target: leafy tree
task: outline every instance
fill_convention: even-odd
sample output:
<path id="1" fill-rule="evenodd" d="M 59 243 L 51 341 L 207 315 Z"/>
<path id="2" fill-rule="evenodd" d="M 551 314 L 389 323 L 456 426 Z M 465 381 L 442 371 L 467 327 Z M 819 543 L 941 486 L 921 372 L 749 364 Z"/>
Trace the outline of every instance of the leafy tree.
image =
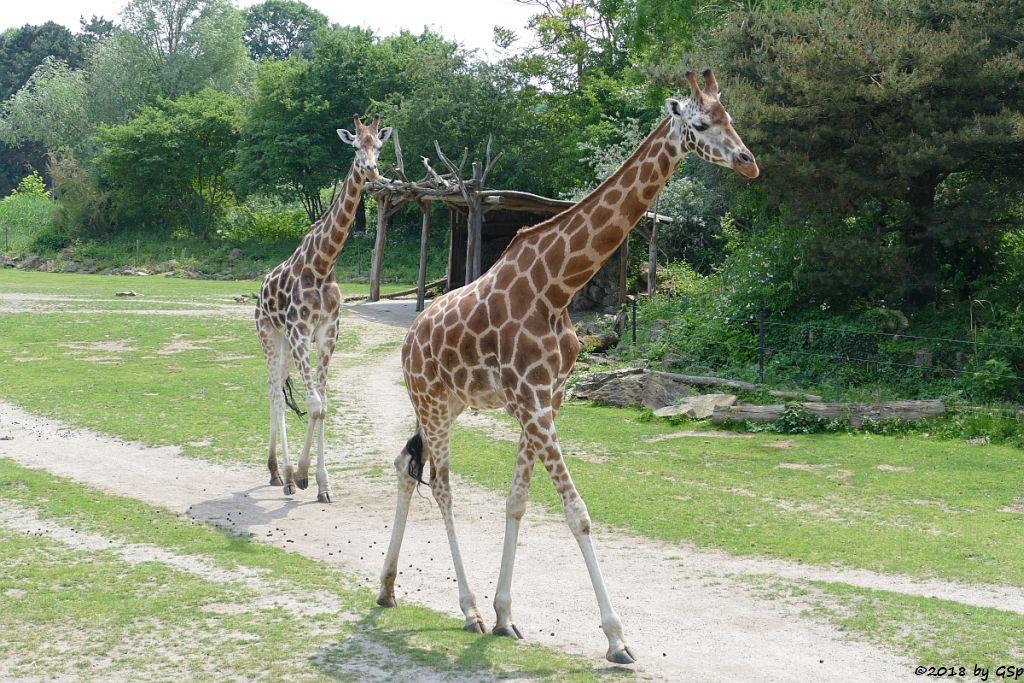
<path id="1" fill-rule="evenodd" d="M 7 31 L 0 35 L 0 100 L 6 100 L 23 86 L 39 65 L 48 57 L 57 59 L 69 64 L 71 68 L 80 68 L 84 62 L 85 54 L 84 43 L 78 39 L 65 27 L 51 21 L 41 25 L 26 25 L 20 28 Z"/>
<path id="2" fill-rule="evenodd" d="M 245 13 L 245 28 L 243 36 L 251 57 L 255 62 L 270 59 L 285 59 L 293 55 L 307 57 L 311 56 L 315 33 L 318 29 L 328 26 L 329 22 L 326 15 L 297 0 L 265 0 L 265 2 L 251 6 Z"/>
<path id="3" fill-rule="evenodd" d="M 99 139 L 103 149 L 95 161 L 103 180 L 109 185 L 112 212 L 123 222 L 137 222 L 156 227 L 172 227 L 167 218 L 181 220 L 198 237 L 206 240 L 216 219 L 230 197 L 226 178 L 235 161 L 242 110 L 239 98 L 209 89 L 174 100 L 160 100 L 156 106 L 143 108 L 136 117 L 126 124 L 100 127 Z"/>
<path id="4" fill-rule="evenodd" d="M 355 27 L 337 27 L 320 31 L 312 60 L 296 59 L 261 62 L 258 73 L 256 97 L 243 130 L 236 178 L 240 190 L 245 193 L 260 193 L 301 202 L 311 220 L 315 220 L 325 208 L 320 191 L 342 177 L 351 162 L 351 151 L 338 140 L 335 130 L 341 127 L 350 127 L 353 113 L 365 113 L 369 107 L 368 89 L 374 87 L 364 78 L 374 43 L 373 32 Z"/>
<path id="5" fill-rule="evenodd" d="M 39 143 L 49 149 L 72 149 L 86 143 L 91 132 L 87 114 L 87 99 L 84 71 L 71 69 L 65 62 L 53 57 L 47 57 L 35 71 L 24 86 L 0 108 L 0 141 L 12 146 L 27 142 Z"/>
<path id="6" fill-rule="evenodd" d="M 868 0 L 826 0 L 818 5 L 770 11 L 758 9 L 725 25 L 718 62 L 728 73 L 730 111 L 743 125 L 745 139 L 762 164 L 765 187 L 776 202 L 818 214 L 875 215 L 876 220 L 862 220 L 863 229 L 889 235 L 905 248 L 913 278 L 908 284 L 915 301 L 934 300 L 942 275 L 960 271 L 970 279 L 990 267 L 994 243 L 1011 218 L 1007 205 L 1024 189 L 1020 170 L 1024 160 L 1024 5 L 996 0 Z"/>
<path id="7" fill-rule="evenodd" d="M 94 120 L 112 123 L 125 121 L 144 105 L 154 103 L 159 96 L 172 99 L 207 88 L 240 94 L 248 92 L 253 67 L 241 38 L 243 27 L 242 15 L 226 0 L 131 0 L 122 11 L 121 26 L 107 39 L 100 42 L 88 65 L 91 114 Z"/>

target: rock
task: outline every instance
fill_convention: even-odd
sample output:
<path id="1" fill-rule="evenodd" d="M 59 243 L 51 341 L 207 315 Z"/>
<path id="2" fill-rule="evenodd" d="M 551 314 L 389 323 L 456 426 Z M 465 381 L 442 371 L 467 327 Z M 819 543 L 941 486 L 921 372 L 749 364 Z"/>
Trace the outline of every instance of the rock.
<path id="1" fill-rule="evenodd" d="M 42 261 L 37 255 L 31 254 L 33 255 L 29 255 L 18 264 L 17 269 L 30 270 L 38 268 Z"/>
<path id="2" fill-rule="evenodd" d="M 931 367 L 933 361 L 931 352 L 924 350 L 917 350 L 914 352 L 913 365 L 917 367 Z"/>
<path id="3" fill-rule="evenodd" d="M 687 385 L 674 381 L 669 377 L 640 368 L 627 368 L 613 371 L 594 373 L 583 378 L 572 388 L 571 395 L 577 398 L 592 400 L 601 404 L 622 407 L 642 405 L 654 409 L 672 405 L 679 397 L 689 395 L 694 391 Z"/>
<path id="4" fill-rule="evenodd" d="M 227 256 L 228 261 L 233 261 L 237 260 L 243 256 L 243 253 L 241 249 L 236 247 L 236 248 L 231 249 Z"/>
<path id="5" fill-rule="evenodd" d="M 129 297 L 144 296 L 141 294 L 137 293 L 132 290 L 121 292 L 116 292 L 115 295 L 119 297 Z"/>
<path id="6" fill-rule="evenodd" d="M 655 416 L 664 417 L 682 416 L 692 419 L 705 419 L 712 416 L 716 407 L 721 406 L 725 407 L 735 405 L 737 397 L 731 394 L 711 393 L 684 398 L 679 404 L 664 407 L 654 411 Z"/>
<path id="7" fill-rule="evenodd" d="M 676 381 L 661 373 L 647 373 L 640 404 L 655 410 L 674 405 L 679 398 L 691 396 L 697 392 L 688 385 Z"/>
<path id="8" fill-rule="evenodd" d="M 65 273 L 73 273 L 78 272 L 79 268 L 78 264 L 74 261 L 70 261 L 64 265 L 64 269 L 63 269 Z"/>
<path id="9" fill-rule="evenodd" d="M 648 332 L 648 337 L 649 341 L 656 341 L 664 330 L 669 324 L 669 320 L 657 319 L 652 324 Z"/>
<path id="10" fill-rule="evenodd" d="M 989 443 L 989 437 L 985 436 L 981 437 L 970 438 L 965 440 L 965 444 L 970 445 L 985 445 Z"/>
<path id="11" fill-rule="evenodd" d="M 584 351 L 589 352 L 602 352 L 617 346 L 619 341 L 619 336 L 614 332 L 605 332 L 598 334 L 589 334 L 581 337 L 580 341 Z"/>

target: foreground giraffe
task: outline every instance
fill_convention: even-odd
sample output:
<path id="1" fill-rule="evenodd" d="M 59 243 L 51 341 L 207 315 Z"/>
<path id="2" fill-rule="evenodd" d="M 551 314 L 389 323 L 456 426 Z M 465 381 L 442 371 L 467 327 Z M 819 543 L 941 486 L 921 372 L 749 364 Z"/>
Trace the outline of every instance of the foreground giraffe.
<path id="1" fill-rule="evenodd" d="M 324 429 L 327 371 L 337 340 L 341 294 L 335 279 L 334 265 L 348 235 L 365 181 L 378 179 L 377 159 L 380 149 L 391 133 L 391 128 L 378 129 L 379 115 L 368 126 L 355 116 L 355 134 L 343 129 L 336 130 L 342 141 L 355 147 L 355 157 L 342 189 L 325 214 L 313 224 L 293 254 L 269 273 L 263 281 L 255 312 L 256 325 L 269 373 L 270 425 L 268 465 L 271 485 L 283 485 L 285 494 L 293 495 L 297 488 L 307 489 L 311 442 L 315 430 L 317 437 L 317 468 L 318 502 L 331 503 L 330 489 L 324 461 Z M 288 461 L 285 421 L 285 397 L 283 391 L 293 361 L 298 365 L 305 385 L 309 420 L 305 440 L 296 471 Z M 275 453 L 279 433 L 285 477 L 282 482 Z M 317 346 L 317 376 L 314 380 L 309 358 L 314 341 Z"/>
<path id="2" fill-rule="evenodd" d="M 511 617 L 511 584 L 520 522 L 525 510 L 533 464 L 538 458 L 548 472 L 563 503 L 567 522 L 581 549 L 595 591 L 608 644 L 607 659 L 620 664 L 636 661 L 623 639 L 621 622 L 611 605 L 590 536 L 590 521 L 587 508 L 574 486 L 561 453 L 554 426 L 555 415 L 563 401 L 565 380 L 581 349 L 566 308 L 570 301 L 616 250 L 665 185 L 681 159 L 690 151 L 713 163 L 732 168 L 746 178 L 758 177 L 758 166 L 731 125 L 731 119 L 719 100 L 719 91 L 711 69 L 704 70 L 705 88 L 701 90 L 692 72 L 687 73 L 692 95 L 685 101 L 667 100 L 669 114 L 620 168 L 577 204 L 537 226 L 520 231 L 495 264 L 475 282 L 437 298 L 412 324 L 402 348 L 404 378 L 418 421 L 418 429 L 396 460 L 398 487 L 396 517 L 382 575 L 378 605 L 395 606 L 394 584 L 411 494 L 428 461 L 431 467 L 430 486 L 446 526 L 467 630 L 482 632 L 486 629 L 465 576 L 454 525 L 449 477 L 449 440 L 451 424 L 467 406 L 488 409 L 503 407 L 523 425 L 506 509 L 507 517 L 502 560 L 494 602 L 497 621 L 492 633 L 522 638 Z"/>

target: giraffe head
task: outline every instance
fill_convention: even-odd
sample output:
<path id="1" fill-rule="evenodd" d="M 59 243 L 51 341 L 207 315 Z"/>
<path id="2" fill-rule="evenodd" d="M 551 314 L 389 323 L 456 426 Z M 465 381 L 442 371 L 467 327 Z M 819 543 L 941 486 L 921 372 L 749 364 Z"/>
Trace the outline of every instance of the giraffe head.
<path id="1" fill-rule="evenodd" d="M 355 151 L 354 169 L 369 181 L 377 180 L 380 176 L 377 164 L 379 152 L 385 142 L 390 136 L 392 129 L 388 127 L 379 129 L 380 115 L 375 115 L 370 125 L 364 125 L 359 115 L 354 115 L 355 134 L 345 129 L 338 129 L 337 132 L 342 141 L 354 147 Z"/>
<path id="2" fill-rule="evenodd" d="M 685 151 L 693 151 L 706 161 L 735 170 L 741 176 L 752 180 L 759 175 L 759 169 L 754 158 L 732 126 L 732 119 L 720 101 L 720 90 L 711 68 L 706 68 L 702 73 L 706 86 L 701 89 L 692 70 L 685 73 L 691 90 L 691 96 L 685 100 L 668 99 L 667 106 L 672 119 L 673 130 L 678 135 Z"/>

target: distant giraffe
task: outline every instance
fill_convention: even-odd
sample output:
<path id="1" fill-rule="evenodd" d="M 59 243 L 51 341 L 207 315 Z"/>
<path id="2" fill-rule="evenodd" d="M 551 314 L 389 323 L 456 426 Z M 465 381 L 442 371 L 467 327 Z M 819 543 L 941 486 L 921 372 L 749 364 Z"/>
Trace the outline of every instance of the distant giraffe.
<path id="1" fill-rule="evenodd" d="M 336 130 L 342 141 L 355 147 L 355 157 L 342 189 L 326 213 L 313 224 L 293 254 L 269 273 L 262 284 L 255 312 L 256 325 L 269 373 L 270 427 L 268 465 L 271 485 L 283 485 L 285 494 L 292 495 L 297 488 L 307 489 L 311 442 L 315 430 L 317 437 L 317 468 L 318 502 L 331 503 L 330 487 L 324 461 L 324 419 L 326 411 L 327 369 L 337 341 L 341 293 L 335 280 L 334 265 L 349 233 L 365 182 L 379 178 L 377 163 L 379 151 L 392 132 L 390 128 L 379 129 L 379 115 L 368 126 L 355 116 L 355 134 L 343 129 Z M 298 365 L 305 385 L 309 421 L 305 440 L 296 471 L 288 461 L 283 388 L 293 361 Z M 317 347 L 317 377 L 314 381 L 309 357 L 315 340 Z M 285 477 L 281 480 L 276 453 L 278 434 L 280 438 Z"/>
<path id="2" fill-rule="evenodd" d="M 621 622 L 611 605 L 590 536 L 590 518 L 566 468 L 555 431 L 554 418 L 563 401 L 565 380 L 581 349 L 566 305 L 618 248 L 669 179 L 680 160 L 689 152 L 753 179 L 760 173 L 754 159 L 733 128 L 730 117 L 719 100 L 719 90 L 710 68 L 704 71 L 705 86 L 702 91 L 691 71 L 686 74 L 692 93 L 685 101 L 667 100 L 669 114 L 619 169 L 576 205 L 536 226 L 519 232 L 495 264 L 475 282 L 437 298 L 412 324 L 402 348 L 404 378 L 418 421 L 418 429 L 396 460 L 398 492 L 393 532 L 382 573 L 378 605 L 395 606 L 394 584 L 411 494 L 427 462 L 432 467 L 429 483 L 446 525 L 467 630 L 482 632 L 486 629 L 465 576 L 454 525 L 449 477 L 449 441 L 451 424 L 467 406 L 486 409 L 503 407 L 521 423 L 522 431 L 508 499 L 504 546 L 494 605 L 497 620 L 492 633 L 522 638 L 511 617 L 511 584 L 520 522 L 525 510 L 533 465 L 538 458 L 548 472 L 563 503 L 567 522 L 581 549 L 595 591 L 608 644 L 607 659 L 620 664 L 636 661 L 623 639 Z"/>

